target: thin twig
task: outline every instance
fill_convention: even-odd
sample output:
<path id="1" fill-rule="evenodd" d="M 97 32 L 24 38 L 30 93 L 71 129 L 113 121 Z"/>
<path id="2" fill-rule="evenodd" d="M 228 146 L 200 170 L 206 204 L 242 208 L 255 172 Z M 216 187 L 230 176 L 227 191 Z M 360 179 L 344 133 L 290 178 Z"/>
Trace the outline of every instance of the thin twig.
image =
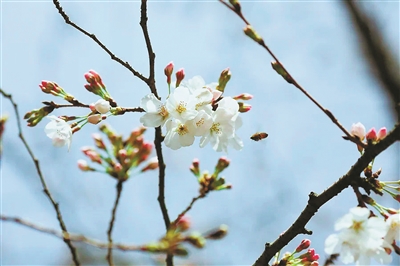
<path id="1" fill-rule="evenodd" d="M 18 129 L 18 135 L 25 147 L 34 163 L 39 177 L 42 185 L 43 191 L 49 199 L 55 210 L 57 215 L 57 219 L 62 230 L 68 235 L 68 231 L 62 217 L 61 212 L 59 208 L 59 204 L 54 200 L 48 188 L 44 177 L 41 171 L 39 160 L 35 156 L 32 151 L 29 145 L 25 139 L 23 134 L 21 125 L 20 121 L 20 117 L 17 104 L 14 101 L 11 94 L 9 94 L 0 89 L 1 94 L 11 102 L 13 106 L 16 117 Z M 80 263 L 78 259 L 77 252 L 75 248 L 67 237 L 63 237 L 64 242 L 65 242 L 70 250 L 74 264 L 78 266 Z"/>
<path id="2" fill-rule="evenodd" d="M 137 71 L 127 62 L 125 62 L 118 57 L 109 50 L 94 34 L 88 32 L 70 20 L 66 13 L 63 10 L 58 0 L 53 0 L 53 2 L 58 11 L 63 18 L 66 24 L 70 25 L 90 38 L 100 46 L 106 53 L 110 55 L 111 59 L 119 63 L 129 70 L 133 75 L 137 77 L 143 81 L 147 84 L 149 83 L 149 80 L 142 75 L 142 74 Z"/>
<path id="3" fill-rule="evenodd" d="M 7 216 L 0 214 L 0 220 L 5 221 L 12 222 L 28 227 L 37 231 L 49 234 L 57 237 L 63 239 L 67 239 L 74 242 L 80 242 L 102 249 L 107 249 L 111 248 L 123 251 L 145 251 L 146 247 L 144 246 L 140 246 L 121 244 L 114 244 L 110 245 L 109 243 L 105 243 L 95 239 L 87 238 L 86 236 L 72 233 L 69 233 L 64 231 L 60 232 L 55 230 L 43 227 L 32 223 L 17 217 L 13 217 Z"/>
<path id="4" fill-rule="evenodd" d="M 286 81 L 290 80 L 289 83 L 293 85 L 298 89 L 318 107 L 322 111 L 328 116 L 331 120 L 347 137 L 351 141 L 361 146 L 362 147 L 366 148 L 367 145 L 357 138 L 351 135 L 341 124 L 338 120 L 332 113 L 332 112 L 325 108 L 306 91 L 293 77 L 289 72 L 283 65 L 262 39 L 257 43 L 260 45 L 272 56 L 275 61 L 282 69 L 287 75 Z M 239 12 L 222 0 L 218 0 L 226 6 L 236 14 L 243 20 L 245 24 L 249 26 L 250 24 L 245 18 L 241 12 Z"/>
<path id="5" fill-rule="evenodd" d="M 186 209 L 180 213 L 173 223 L 174 224 L 175 224 L 192 208 L 195 202 L 201 198 L 205 197 L 205 194 L 201 194 L 196 197 L 194 197 Z"/>
<path id="6" fill-rule="evenodd" d="M 119 202 L 122 191 L 123 185 L 124 180 L 119 180 L 116 186 L 116 190 L 117 190 L 115 202 L 112 210 L 111 221 L 110 219 L 109 227 L 107 233 L 108 240 L 109 244 L 109 246 L 106 258 L 110 266 L 114 265 L 113 260 L 112 254 L 112 250 L 111 246 L 113 241 L 112 238 L 112 232 L 116 216 L 116 212 Z"/>
<path id="7" fill-rule="evenodd" d="M 309 197 L 308 204 L 293 224 L 271 244 L 266 243 L 264 251 L 254 264 L 256 266 L 267 265 L 272 257 L 296 236 L 306 231 L 305 227 L 306 225 L 318 210 L 318 209 L 349 186 L 355 179 L 360 177 L 361 172 L 365 169 L 374 158 L 395 142 L 400 140 L 400 123 L 398 123 L 390 133 L 381 141 L 374 145 L 370 145 L 366 148 L 364 153 L 345 175 L 343 176 L 336 182 L 322 193 L 323 194 L 318 195 L 312 192 Z"/>
<path id="8" fill-rule="evenodd" d="M 373 18 L 369 16 L 366 12 L 362 11 L 361 7 L 357 1 L 347 1 L 342 1 L 352 18 L 354 26 L 358 34 L 360 41 L 359 43 L 365 54 L 364 58 L 367 62 L 376 79 L 380 81 L 383 86 L 383 89 L 389 94 L 394 107 L 393 110 L 396 110 L 398 119 L 400 119 L 400 80 L 399 71 L 400 67 L 397 59 L 394 55 L 389 46 L 385 43 L 383 34 L 379 30 L 376 23 Z"/>
<path id="9" fill-rule="evenodd" d="M 368 207 L 365 204 L 364 200 L 363 200 L 361 192 L 359 191 L 359 187 L 355 185 L 352 185 L 353 190 L 357 198 L 359 208 L 360 207 Z"/>
<path id="10" fill-rule="evenodd" d="M 159 97 L 155 86 L 155 54 L 153 51 L 148 31 L 147 24 L 147 0 L 142 0 L 141 3 L 141 14 L 140 25 L 142 29 L 145 40 L 148 53 L 149 61 L 149 74 L 148 83 L 147 83 L 150 88 L 151 92 L 158 98 Z"/>

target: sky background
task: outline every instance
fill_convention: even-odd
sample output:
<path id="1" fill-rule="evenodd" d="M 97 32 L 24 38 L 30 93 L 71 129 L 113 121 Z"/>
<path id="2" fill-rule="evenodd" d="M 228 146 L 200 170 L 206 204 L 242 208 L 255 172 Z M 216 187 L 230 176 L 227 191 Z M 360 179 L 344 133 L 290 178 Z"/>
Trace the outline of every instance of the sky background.
<path id="1" fill-rule="evenodd" d="M 187 79 L 200 74 L 207 83 L 216 82 L 222 70 L 228 66 L 233 74 L 224 95 L 232 96 L 245 92 L 253 95 L 251 111 L 242 115 L 244 125 L 237 133 L 245 141 L 243 151 L 229 150 L 228 154 L 215 152 L 211 147 L 198 148 L 198 139 L 193 146 L 174 151 L 163 147 L 166 164 L 166 202 L 171 219 L 175 218 L 198 192 L 198 183 L 188 169 L 193 159 L 198 157 L 202 170 L 212 170 L 219 157 L 227 156 L 232 163 L 222 174 L 233 186 L 232 190 L 211 193 L 197 203 L 189 213 L 193 222 L 192 230 L 203 232 L 223 224 L 229 225 L 229 234 L 222 240 L 207 243 L 203 250 L 189 248 L 190 257 L 175 261 L 181 264 L 190 262 L 201 265 L 248 265 L 253 263 L 262 252 L 265 242 L 271 242 L 292 224 L 306 204 L 311 191 L 320 193 L 348 171 L 360 156 L 355 145 L 342 139 L 342 132 L 314 105 L 294 87 L 288 84 L 270 68 L 270 55 L 242 33 L 244 23 L 232 12 L 216 1 L 151 1 L 148 5 L 149 31 L 156 57 L 156 86 L 164 100 L 168 92 L 163 71 L 168 62 L 173 61 L 176 69 L 184 67 Z M 333 113 L 346 128 L 357 122 L 361 122 L 368 128 L 392 127 L 395 122 L 387 99 L 365 63 L 347 12 L 338 1 L 242 1 L 242 10 L 248 20 L 295 78 L 310 94 Z M 1 1 L 1 88 L 13 95 L 22 116 L 28 111 L 41 107 L 44 100 L 63 101 L 42 93 L 38 85 L 43 80 L 53 80 L 84 103 L 96 102 L 99 97 L 86 91 L 84 73 L 93 68 L 100 74 L 110 93 L 121 107 L 138 107 L 141 98 L 150 92 L 145 84 L 116 62 L 89 38 L 64 23 L 51 1 Z M 49 188 L 60 207 L 69 231 L 105 241 L 115 194 L 115 180 L 104 174 L 80 172 L 75 161 L 85 158 L 80 150 L 82 146 L 93 146 L 91 134 L 98 131 L 97 126 L 88 125 L 73 136 L 71 149 L 53 147 L 43 130 L 46 124 L 45 120 L 33 128 L 23 126 L 23 133 L 40 163 Z M 1 112 L 9 115 L 4 136 L 1 172 L 1 214 L 20 217 L 42 226 L 59 229 L 53 208 L 44 194 L 33 163 L 17 135 L 16 119 L 10 102 L 2 99 Z M 148 75 L 147 52 L 140 26 L 140 3 L 136 1 L 60 1 L 72 21 L 98 37 L 112 52 L 144 75 Z M 158 203 L 158 171 L 132 177 L 124 186 L 113 232 L 114 242 L 141 244 L 156 240 L 164 234 L 164 225 Z M 62 240 L 12 223 L 1 223 L 1 265 L 54 265 L 68 263 L 71 255 Z M 322 207 L 306 227 L 315 233 L 308 237 L 324 263 L 323 242 L 333 231 L 334 222 L 357 204 L 355 195 L 348 189 Z M 399 3 L 395 1 L 370 1 L 362 5 L 378 19 L 380 28 L 398 59 L 399 51 Z M 382 167 L 381 180 L 398 180 L 400 176 L 400 158 L 398 142 L 375 159 L 375 169 Z M 111 117 L 105 121 L 124 136 L 139 125 L 140 113 L 128 113 L 123 116 Z M 140 253 L 115 251 L 113 256 L 130 263 L 153 265 L 158 257 Z M 86 115 L 84 110 L 57 109 L 53 115 Z M 270 136 L 262 142 L 252 142 L 249 137 L 257 131 L 266 131 Z M 400 207 L 391 198 L 374 196 L 379 202 L 391 207 Z M 106 251 L 88 247 L 85 252 L 104 259 Z M 299 236 L 282 251 L 292 251 L 305 236 Z M 154 130 L 150 128 L 146 134 L 147 140 L 152 141 Z M 399 264 L 399 257 L 395 257 L 393 265 Z"/>

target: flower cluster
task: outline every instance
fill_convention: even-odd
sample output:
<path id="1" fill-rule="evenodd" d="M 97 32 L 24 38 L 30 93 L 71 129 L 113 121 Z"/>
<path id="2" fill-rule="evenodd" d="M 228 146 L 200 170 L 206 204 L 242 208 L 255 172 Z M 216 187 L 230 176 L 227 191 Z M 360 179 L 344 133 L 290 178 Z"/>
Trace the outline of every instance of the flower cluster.
<path id="1" fill-rule="evenodd" d="M 383 127 L 378 130 L 378 133 L 374 127 L 370 129 L 366 134 L 366 132 L 365 126 L 361 123 L 359 122 L 352 125 L 350 132 L 351 135 L 357 138 L 361 141 L 364 141 L 365 138 L 367 142 L 367 144 L 372 143 L 370 144 L 374 144 L 386 137 L 387 131 L 386 127 Z M 363 147 L 362 147 L 358 145 L 358 149 L 362 154 L 363 152 Z"/>
<path id="2" fill-rule="evenodd" d="M 369 265 L 372 258 L 382 264 L 386 264 L 390 263 L 392 259 L 390 255 L 392 249 L 391 245 L 400 238 L 399 234 L 400 226 L 400 214 L 398 212 L 390 216 L 385 220 L 379 217 L 370 217 L 371 213 L 367 208 L 356 207 L 349 210 L 351 211 L 335 223 L 335 231 L 341 231 L 337 234 L 333 234 L 328 237 L 325 242 L 325 252 L 328 254 L 340 254 L 341 261 L 346 264 L 355 263 L 358 265 Z"/>
<path id="3" fill-rule="evenodd" d="M 187 233 L 191 226 L 191 222 L 188 216 L 184 215 L 179 220 L 174 223 L 172 223 L 165 236 L 160 239 L 159 241 L 145 245 L 140 250 L 155 253 L 166 253 L 180 256 L 184 256 L 188 255 L 188 251 L 183 244 L 187 243 L 191 245 L 196 248 L 203 248 L 206 244 L 207 240 L 217 240 L 222 238 L 227 235 L 228 229 L 227 225 L 220 225 L 220 227 L 212 230 L 203 234 L 196 232 Z"/>
<path id="4" fill-rule="evenodd" d="M 169 95 L 165 103 L 161 102 L 154 94 L 150 94 L 144 97 L 141 101 L 141 107 L 147 112 L 140 120 L 144 126 L 151 127 L 166 126 L 167 131 L 164 142 L 166 146 L 174 150 L 194 144 L 195 137 L 201 137 L 200 142 L 200 147 L 203 147 L 210 143 L 215 151 L 227 151 L 227 147 L 230 146 L 239 150 L 243 148 L 243 143 L 236 133 L 236 130 L 242 125 L 242 121 L 239 115 L 239 105 L 237 101 L 230 97 L 221 97 L 222 92 L 216 88 L 220 85 L 216 83 L 206 85 L 203 79 L 198 75 L 187 81 L 183 81 Z"/>
<path id="5" fill-rule="evenodd" d="M 318 260 L 320 257 L 315 251 L 313 248 L 309 248 L 312 242 L 308 239 L 304 239 L 292 253 L 288 252 L 284 254 L 281 260 L 280 261 L 278 256 L 272 264 L 274 266 L 284 265 L 301 266 L 317 266 L 319 265 Z M 300 253 L 306 250 L 306 252 L 299 254 Z"/>
<path id="6" fill-rule="evenodd" d="M 85 160 L 78 160 L 78 167 L 83 171 L 93 171 L 104 172 L 113 177 L 121 181 L 125 181 L 129 178 L 131 169 L 134 169 L 147 160 L 147 164 L 139 171 L 142 172 L 158 168 L 158 162 L 157 158 L 148 159 L 153 147 L 152 143 L 145 141 L 143 135 L 145 128 L 141 127 L 132 131 L 130 136 L 126 140 L 122 140 L 122 136 L 118 135 L 108 126 L 103 124 L 100 129 L 108 138 L 111 144 L 111 148 L 106 146 L 102 137 L 98 134 L 93 134 L 92 136 L 99 151 L 91 147 L 83 147 L 82 152 L 94 163 L 95 163 L 105 170 L 97 170 L 96 168 L 89 166 Z"/>

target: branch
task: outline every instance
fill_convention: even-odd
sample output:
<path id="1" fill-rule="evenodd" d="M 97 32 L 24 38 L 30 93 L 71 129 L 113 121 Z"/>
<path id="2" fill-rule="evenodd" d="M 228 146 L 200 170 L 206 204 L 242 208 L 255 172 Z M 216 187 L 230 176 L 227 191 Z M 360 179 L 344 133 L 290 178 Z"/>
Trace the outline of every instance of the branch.
<path id="1" fill-rule="evenodd" d="M 0 93 L 12 103 L 16 117 L 18 129 L 18 135 L 23 143 L 31 158 L 34 163 L 42 185 L 43 191 L 49 199 L 55 210 L 57 215 L 57 219 L 62 230 L 68 235 L 67 229 L 62 217 L 61 212 L 59 208 L 59 204 L 54 200 L 48 188 L 45 180 L 43 175 L 41 171 L 39 160 L 36 158 L 27 142 L 24 137 L 21 126 L 19 113 L 17 104 L 14 101 L 11 94 L 8 94 L 1 89 L 0 88 Z M 68 237 L 63 237 L 64 242 L 65 242 L 70 250 L 72 257 L 73 261 L 76 266 L 80 265 L 75 247 L 72 244 Z"/>
<path id="2" fill-rule="evenodd" d="M 11 217 L 0 214 L 0 220 L 4 221 L 13 222 L 22 225 L 40 232 L 46 233 L 63 239 L 67 239 L 74 242 L 80 242 L 102 249 L 108 249 L 110 248 L 125 251 L 144 251 L 146 247 L 140 246 L 129 245 L 119 244 L 114 244 L 110 245 L 109 243 L 104 243 L 98 240 L 88 238 L 85 236 L 66 232 L 66 231 L 59 232 L 55 230 L 46 228 L 40 226 L 19 218 L 17 217 Z"/>
<path id="3" fill-rule="evenodd" d="M 176 224 L 190 209 L 191 211 L 191 209 L 195 202 L 201 198 L 205 197 L 205 194 L 201 194 L 196 197 L 194 197 L 186 209 L 180 213 L 173 223 L 174 224 Z"/>
<path id="4" fill-rule="evenodd" d="M 366 144 L 364 143 L 356 137 L 352 136 L 341 124 L 338 120 L 332 113 L 332 112 L 325 108 L 316 100 L 298 83 L 284 66 L 266 44 L 265 44 L 263 39 L 260 36 L 257 42 L 260 45 L 272 56 L 276 63 L 278 68 L 280 68 L 284 74 L 284 79 L 289 83 L 293 85 L 298 89 L 317 106 L 320 110 L 324 112 L 339 129 L 346 135 L 347 139 L 365 148 Z M 248 27 L 250 24 L 243 15 L 240 10 L 241 9 L 236 9 L 228 4 L 222 0 L 218 0 L 223 4 L 231 10 L 241 18 Z M 273 66 L 274 70 L 276 68 Z"/>
<path id="5" fill-rule="evenodd" d="M 148 50 L 149 64 L 149 73 L 148 84 L 152 93 L 158 98 L 157 89 L 156 91 L 155 82 L 155 70 L 154 72 L 155 64 L 155 54 L 153 51 L 148 31 L 147 24 L 147 0 L 142 0 L 141 9 L 141 14 L 140 25 L 142 29 L 146 44 L 147 50 Z"/>
<path id="6" fill-rule="evenodd" d="M 309 196 L 308 204 L 294 223 L 271 244 L 266 243 L 264 251 L 254 264 L 256 266 L 267 265 L 271 258 L 296 236 L 306 231 L 305 226 L 310 220 L 322 205 L 323 205 L 348 187 L 354 179 L 359 178 L 361 173 L 375 157 L 395 142 L 400 140 L 400 123 L 397 123 L 392 131 L 381 141 L 374 145 L 370 145 L 366 148 L 364 153 L 345 175 L 343 176 L 336 182 L 322 193 L 321 195 L 311 192 Z"/>
<path id="7" fill-rule="evenodd" d="M 118 57 L 109 50 L 94 34 L 88 32 L 71 21 L 67 15 L 63 10 L 58 0 L 53 0 L 53 2 L 58 11 L 63 18 L 66 24 L 71 25 L 71 26 L 90 38 L 95 42 L 109 55 L 110 55 L 111 59 L 119 63 L 129 70 L 133 75 L 137 77 L 143 81 L 147 84 L 149 84 L 149 80 L 146 78 L 140 73 L 133 68 L 128 62 L 124 62 Z"/>
<path id="8" fill-rule="evenodd" d="M 351 16 L 356 31 L 357 31 L 360 45 L 364 51 L 366 61 L 367 61 L 370 68 L 377 80 L 379 80 L 383 86 L 383 89 L 389 94 L 393 104 L 394 109 L 397 113 L 398 119 L 400 119 L 400 87 L 399 64 L 396 58 L 390 50 L 388 45 L 385 42 L 383 36 L 379 30 L 376 23 L 373 18 L 368 16 L 361 8 L 357 1 L 342 1 Z"/>
<path id="9" fill-rule="evenodd" d="M 116 211 L 122 191 L 123 186 L 122 186 L 124 181 L 120 180 L 119 180 L 116 187 L 117 192 L 115 201 L 114 206 L 112 210 L 112 214 L 108 229 L 107 234 L 109 245 L 109 246 L 106 258 L 110 266 L 115 265 L 113 264 L 112 251 L 112 241 L 113 243 L 112 236 L 112 232 L 115 220 L 116 215 Z"/>

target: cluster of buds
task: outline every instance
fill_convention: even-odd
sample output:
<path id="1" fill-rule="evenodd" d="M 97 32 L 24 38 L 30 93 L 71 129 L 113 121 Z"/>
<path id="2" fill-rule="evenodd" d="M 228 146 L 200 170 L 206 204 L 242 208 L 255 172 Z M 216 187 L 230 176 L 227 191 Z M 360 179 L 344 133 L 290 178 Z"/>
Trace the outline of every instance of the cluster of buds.
<path id="1" fill-rule="evenodd" d="M 110 95 L 107 90 L 105 85 L 104 85 L 100 76 L 96 71 L 92 70 L 91 70 L 83 75 L 88 83 L 83 86 L 89 91 L 99 96 L 110 103 L 112 107 L 116 107 L 117 105 L 116 103 Z"/>
<path id="2" fill-rule="evenodd" d="M 99 151 L 94 148 L 88 147 L 83 147 L 82 151 L 92 162 L 97 164 L 104 168 L 104 172 L 121 181 L 126 181 L 129 177 L 132 169 L 136 169 L 141 164 L 147 161 L 147 164 L 138 172 L 143 172 L 159 168 L 158 167 L 158 161 L 154 158 L 148 159 L 153 147 L 153 143 L 144 141 L 143 133 L 147 130 L 143 127 L 138 128 L 132 131 L 129 137 L 125 140 L 107 125 L 103 124 L 100 128 L 100 131 L 106 135 L 111 145 L 110 149 L 106 146 L 103 139 L 100 134 L 92 134 L 96 147 Z M 96 168 L 89 166 L 87 162 L 83 160 L 78 160 L 78 167 L 83 171 L 99 171 Z"/>
<path id="3" fill-rule="evenodd" d="M 51 113 L 54 109 L 54 107 L 49 105 L 48 105 L 39 109 L 35 109 L 26 113 L 24 116 L 24 119 L 27 120 L 27 125 L 31 127 L 33 127 L 37 125 L 44 117 Z"/>
<path id="4" fill-rule="evenodd" d="M 74 96 L 64 91 L 65 90 L 56 83 L 51 81 L 49 81 L 43 80 L 39 86 L 44 93 L 49 94 L 60 97 L 64 99 L 69 102 L 74 103 L 76 100 Z"/>
<path id="5" fill-rule="evenodd" d="M 353 124 L 351 128 L 350 133 L 352 136 L 357 138 L 361 141 L 366 141 L 366 144 L 374 144 L 385 138 L 387 134 L 387 130 L 386 127 L 383 127 L 378 130 L 378 133 L 374 127 L 370 129 L 367 133 L 365 127 L 362 123 L 358 122 L 358 123 Z M 363 154 L 364 149 L 361 145 L 357 145 L 360 153 Z"/>
<path id="6" fill-rule="evenodd" d="M 172 61 L 169 63 L 168 63 L 164 70 L 164 74 L 165 74 L 167 78 L 167 82 L 169 90 L 170 90 L 171 78 L 173 73 L 174 65 Z M 180 83 L 181 83 L 185 76 L 184 69 L 182 68 L 176 72 L 176 79 L 175 86 L 176 88 L 179 87 Z"/>
<path id="7" fill-rule="evenodd" d="M 218 228 L 210 231 L 203 234 L 195 231 L 190 233 L 186 232 L 190 229 L 191 222 L 188 216 L 183 216 L 175 223 L 171 224 L 171 225 L 165 236 L 161 238 L 158 242 L 148 244 L 143 246 L 140 250 L 155 253 L 162 253 L 176 255 L 180 256 L 184 256 L 188 255 L 188 249 L 182 244 L 187 243 L 191 245 L 196 248 L 204 248 L 207 239 L 211 240 L 215 240 L 223 238 L 228 232 L 228 228 L 226 225 L 222 225 Z"/>
<path id="8" fill-rule="evenodd" d="M 247 93 L 243 93 L 236 96 L 232 97 L 233 99 L 238 101 L 239 107 L 239 112 L 244 113 L 250 111 L 252 106 L 249 104 L 239 101 L 240 100 L 251 100 L 253 97 L 253 95 Z"/>
<path id="9" fill-rule="evenodd" d="M 232 189 L 232 184 L 226 184 L 224 177 L 219 177 L 220 173 L 229 166 L 230 161 L 225 157 L 221 157 L 218 161 L 213 174 L 208 173 L 208 171 L 200 172 L 199 163 L 199 159 L 194 159 L 190 168 L 190 171 L 197 177 L 200 187 L 199 191 L 201 195 L 205 195 L 211 191 L 217 191 L 227 189 Z"/>
<path id="10" fill-rule="evenodd" d="M 272 265 L 275 266 L 281 265 L 302 266 L 317 266 L 319 265 L 318 261 L 319 257 L 320 256 L 314 252 L 316 251 L 312 248 L 309 249 L 311 242 L 311 241 L 307 239 L 303 239 L 293 253 L 288 252 L 284 254 L 282 259 L 280 261 L 277 257 L 275 261 Z"/>

